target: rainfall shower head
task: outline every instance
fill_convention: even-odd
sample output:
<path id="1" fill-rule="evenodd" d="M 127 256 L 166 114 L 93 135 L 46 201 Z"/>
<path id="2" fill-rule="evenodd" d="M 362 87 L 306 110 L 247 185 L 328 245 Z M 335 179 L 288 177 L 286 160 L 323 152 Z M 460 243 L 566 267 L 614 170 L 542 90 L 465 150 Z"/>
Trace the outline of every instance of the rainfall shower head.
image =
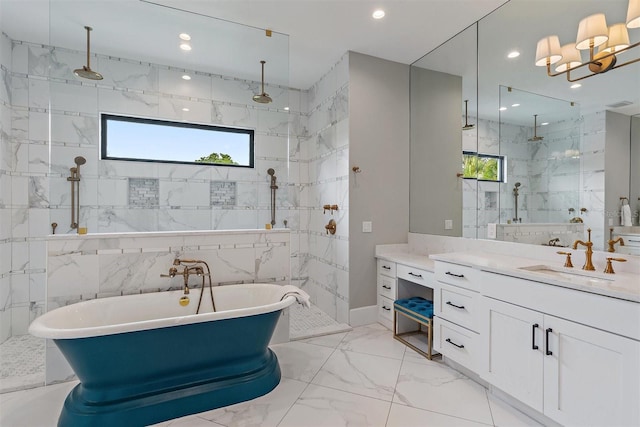
<path id="1" fill-rule="evenodd" d="M 262 90 L 261 94 L 255 95 L 253 97 L 253 101 L 259 103 L 265 104 L 270 103 L 272 102 L 272 98 L 265 92 L 264 87 L 264 64 L 267 62 L 263 60 L 260 61 L 262 68 Z"/>
<path id="2" fill-rule="evenodd" d="M 81 68 L 74 70 L 74 74 L 78 77 L 84 78 L 92 80 L 102 80 L 103 76 L 99 73 L 91 70 L 90 65 L 90 31 L 92 31 L 92 28 L 88 26 L 83 27 L 87 30 L 87 64 Z"/>
<path id="3" fill-rule="evenodd" d="M 531 142 L 540 141 L 544 139 L 545 138 L 541 136 L 537 136 L 537 114 L 535 114 L 534 117 L 534 136 L 532 137 L 527 140 Z"/>
<path id="4" fill-rule="evenodd" d="M 467 104 L 468 106 L 468 100 L 465 100 L 465 124 L 462 128 L 462 130 L 470 130 L 474 128 L 476 126 L 473 124 L 469 124 L 468 121 L 468 109 Z"/>

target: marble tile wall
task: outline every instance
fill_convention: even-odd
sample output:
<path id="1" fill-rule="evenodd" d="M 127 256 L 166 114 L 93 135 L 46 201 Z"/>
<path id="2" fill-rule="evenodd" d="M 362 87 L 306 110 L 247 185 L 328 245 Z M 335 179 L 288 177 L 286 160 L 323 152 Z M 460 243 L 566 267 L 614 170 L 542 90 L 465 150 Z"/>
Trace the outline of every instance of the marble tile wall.
<path id="1" fill-rule="evenodd" d="M 606 111 L 585 115 L 582 128 L 581 155 L 580 159 L 582 172 L 580 179 L 580 208 L 585 207 L 587 210 L 583 217 L 586 225 L 592 229 L 592 242 L 605 242 L 608 237 L 608 230 L 605 230 L 605 218 L 609 215 L 617 216 L 618 212 L 607 213 L 605 209 L 605 153 L 606 131 Z"/>
<path id="2" fill-rule="evenodd" d="M 72 76 L 72 70 L 85 61 L 84 53 L 12 40 L 3 33 L 1 43 L 0 122 L 2 126 L 0 181 L 2 188 L 0 211 L 3 221 L 0 243 L 3 256 L 0 268 L 0 304 L 3 328 L 0 337 L 24 334 L 31 320 L 44 310 L 46 274 L 45 236 L 51 233 L 51 222 L 58 223 L 57 233 L 70 233 L 70 188 L 66 178 L 75 156 L 84 156 L 88 161 L 82 168 L 81 195 L 81 225 L 89 227 L 89 232 L 109 232 L 262 228 L 270 219 L 268 168 L 275 168 L 280 189 L 276 203 L 278 226 L 298 227 L 299 170 L 289 167 L 289 128 L 300 130 L 302 94 L 299 90 L 266 85 L 275 102 L 264 108 L 250 101 L 260 83 L 119 58 L 95 55 L 91 64 L 106 76 L 101 82 L 81 81 Z M 255 169 L 178 165 L 142 164 L 99 160 L 99 115 L 100 111 L 255 128 Z M 152 206 L 129 206 L 129 178 L 158 180 L 158 200 Z M 210 206 L 210 182 L 232 182 L 237 184 L 237 197 L 234 206 Z M 189 85 L 180 78 L 185 71 L 193 74 Z M 189 106 L 191 117 L 181 109 Z M 298 107 L 286 110 L 290 103 Z"/>
<path id="3" fill-rule="evenodd" d="M 159 274 L 167 274 L 175 257 L 202 259 L 210 265 L 213 284 L 264 283 L 290 284 L 290 232 L 282 230 L 263 231 L 249 230 L 229 231 L 102 234 L 81 236 L 64 236 L 50 237 L 47 242 L 47 274 L 48 282 L 47 305 L 49 310 L 76 302 L 98 298 L 159 291 L 182 288 L 182 277 L 161 278 Z M 63 381 L 71 377 L 72 372 L 53 343 L 49 342 L 47 346 L 46 371 L 47 383 Z M 192 285 L 199 286 L 197 279 Z"/>
<path id="4" fill-rule="evenodd" d="M 585 202 L 584 191 L 580 191 L 585 162 L 580 153 L 584 151 L 583 135 L 584 117 L 554 123 L 539 128 L 538 134 L 546 138 L 539 142 L 531 142 L 527 140 L 532 133 L 531 127 L 512 125 L 484 120 L 480 120 L 477 127 L 479 152 L 485 154 L 503 155 L 507 157 L 507 168 L 508 184 L 466 181 L 463 193 L 464 203 L 463 226 L 463 237 L 475 237 L 486 238 L 486 224 L 491 223 L 506 223 L 515 216 L 515 199 L 513 195 L 513 184 L 520 182 L 518 205 L 518 216 L 525 223 L 534 222 L 538 223 L 567 222 L 571 217 L 580 216 L 580 207 L 586 207 L 590 213 L 589 203 Z M 467 139 L 471 140 L 476 136 L 470 131 Z M 570 215 L 568 208 L 574 208 L 574 213 Z M 466 132 L 463 137 L 463 148 L 465 143 Z M 598 215 L 594 210 L 593 219 Z M 601 169 L 605 165 L 602 160 Z M 587 220 L 586 213 L 583 219 Z"/>
<path id="5" fill-rule="evenodd" d="M 307 230 L 307 236 L 301 236 L 300 251 L 297 257 L 299 276 L 294 278 L 312 297 L 314 304 L 339 322 L 349 322 L 349 286 L 348 275 L 349 267 L 349 237 L 348 233 L 349 207 L 349 183 L 348 52 L 323 76 L 323 77 L 306 92 L 307 112 L 306 130 L 301 142 L 300 181 L 302 185 L 302 196 L 300 200 L 301 230 Z M 327 234 L 325 227 L 332 218 L 337 222 L 336 235 Z M 324 211 L 323 205 L 338 205 L 338 211 Z"/>

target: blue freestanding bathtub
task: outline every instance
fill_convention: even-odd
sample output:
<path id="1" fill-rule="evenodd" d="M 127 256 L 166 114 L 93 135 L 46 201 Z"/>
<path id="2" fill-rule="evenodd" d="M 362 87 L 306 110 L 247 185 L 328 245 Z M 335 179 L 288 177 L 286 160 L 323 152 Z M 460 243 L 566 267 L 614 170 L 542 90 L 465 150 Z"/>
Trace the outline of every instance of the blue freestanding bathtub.
<path id="1" fill-rule="evenodd" d="M 213 288 L 216 312 L 212 312 L 207 288 L 200 314 L 195 314 L 200 289 L 191 290 L 189 306 L 180 306 L 179 301 L 183 291 L 162 292 L 91 300 L 56 309 L 36 319 L 28 330 L 35 336 L 53 339 L 81 381 L 68 395 L 59 418 L 59 426 L 138 426 L 147 425 L 252 399 L 267 393 L 277 386 L 281 375 L 276 355 L 267 347 L 282 310 L 297 300 L 291 293 L 292 289 L 306 295 L 295 287 L 266 284 L 246 284 Z"/>

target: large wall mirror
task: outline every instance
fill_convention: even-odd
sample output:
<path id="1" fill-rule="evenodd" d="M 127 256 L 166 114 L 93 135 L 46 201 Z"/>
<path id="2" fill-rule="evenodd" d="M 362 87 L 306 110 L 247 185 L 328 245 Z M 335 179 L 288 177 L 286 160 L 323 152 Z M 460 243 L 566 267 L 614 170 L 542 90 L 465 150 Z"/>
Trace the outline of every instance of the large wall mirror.
<path id="1" fill-rule="evenodd" d="M 626 20 L 628 0 L 594 1 L 540 1 L 512 0 L 411 65 L 413 76 L 420 69 L 456 76 L 461 80 L 461 93 L 454 92 L 459 131 L 455 143 L 459 151 L 459 158 L 444 166 L 435 146 L 441 143 L 432 131 L 443 126 L 426 115 L 416 118 L 412 109 L 411 135 L 412 154 L 410 232 L 506 240 L 546 245 L 553 236 L 562 238 L 558 244 L 566 245 L 575 236 L 585 237 L 587 228 L 591 228 L 594 248 L 603 249 L 611 228 L 620 226 L 621 196 L 630 201 L 634 224 L 638 225 L 638 176 L 636 170 L 640 167 L 637 116 L 640 112 L 640 62 L 582 80 L 577 87 L 563 76 L 548 77 L 545 67 L 535 67 L 536 43 L 544 37 L 557 34 L 562 44 L 575 41 L 579 20 L 595 13 L 605 13 L 608 25 Z M 502 179 L 468 178 L 464 153 L 477 153 L 479 166 L 485 157 L 504 168 Z M 437 185 L 432 185 L 414 170 L 420 164 L 439 169 L 443 176 Z M 415 197 L 427 197 L 431 203 L 437 202 L 444 212 L 432 222 L 428 204 Z M 640 56 L 640 47 L 619 55 L 620 63 Z M 461 197 L 440 184 L 458 179 Z M 412 79 L 412 108 L 423 94 Z M 431 154 L 428 158 L 413 157 L 421 151 L 413 147 L 425 141 L 428 147 L 420 150 Z M 630 43 L 640 42 L 640 29 L 629 29 Z M 445 229 L 445 219 L 454 218 L 453 229 Z M 464 174 L 456 179 L 461 165 L 465 166 Z M 546 233 L 538 234 L 536 228 L 547 229 Z M 509 57 L 516 50 L 520 56 Z"/>

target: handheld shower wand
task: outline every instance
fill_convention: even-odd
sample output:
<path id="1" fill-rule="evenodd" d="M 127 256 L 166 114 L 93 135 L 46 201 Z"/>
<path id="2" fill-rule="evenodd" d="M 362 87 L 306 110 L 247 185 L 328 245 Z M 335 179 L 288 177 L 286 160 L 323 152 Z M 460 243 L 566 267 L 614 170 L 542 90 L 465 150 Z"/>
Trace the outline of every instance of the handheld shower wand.
<path id="1" fill-rule="evenodd" d="M 86 160 L 83 156 L 78 156 L 73 159 L 77 167 L 70 168 L 70 172 L 71 176 L 66 178 L 71 184 L 71 222 L 70 227 L 77 230 L 79 222 L 80 198 L 80 166 L 86 164 Z"/>
<path id="2" fill-rule="evenodd" d="M 514 185 L 513 192 L 515 199 L 515 216 L 512 220 L 516 223 L 521 221 L 522 220 L 518 218 L 518 204 L 519 188 L 522 184 L 520 182 L 516 182 Z"/>

